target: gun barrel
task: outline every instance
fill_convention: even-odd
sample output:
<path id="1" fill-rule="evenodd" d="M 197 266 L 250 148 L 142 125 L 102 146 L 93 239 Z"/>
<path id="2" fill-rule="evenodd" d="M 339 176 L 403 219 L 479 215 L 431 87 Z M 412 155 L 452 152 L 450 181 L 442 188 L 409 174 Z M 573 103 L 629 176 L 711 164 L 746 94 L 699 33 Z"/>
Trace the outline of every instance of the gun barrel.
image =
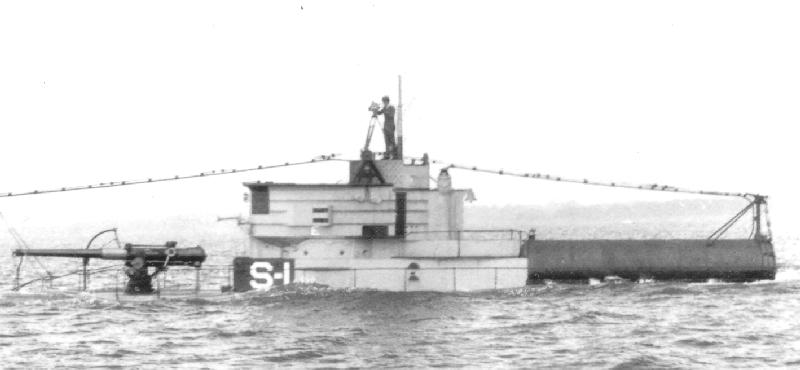
<path id="1" fill-rule="evenodd" d="M 52 257 L 81 258 L 94 258 L 117 259 L 125 259 L 125 250 L 116 250 L 118 253 L 108 253 L 114 250 L 88 249 L 18 249 L 13 251 L 13 255 L 18 257 L 25 256 Z M 113 258 L 113 254 L 120 254 L 121 251 L 121 258 Z"/>
<path id="2" fill-rule="evenodd" d="M 148 266 L 161 266 L 165 265 L 176 266 L 199 266 L 206 260 L 206 255 L 202 247 L 182 248 L 176 248 L 161 246 L 136 246 L 130 245 L 129 248 L 122 249 L 18 249 L 13 251 L 13 256 L 19 257 L 24 256 L 53 257 L 78 258 L 113 260 L 122 260 L 127 261 L 132 260 L 137 257 L 142 257 Z"/>

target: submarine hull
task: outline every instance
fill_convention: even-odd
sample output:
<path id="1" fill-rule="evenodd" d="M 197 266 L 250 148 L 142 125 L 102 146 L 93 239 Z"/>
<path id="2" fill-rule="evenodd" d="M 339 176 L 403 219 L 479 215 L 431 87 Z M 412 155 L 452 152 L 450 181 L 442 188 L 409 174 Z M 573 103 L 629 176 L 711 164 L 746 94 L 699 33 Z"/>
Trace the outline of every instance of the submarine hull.
<path id="1" fill-rule="evenodd" d="M 530 284 L 547 280 L 584 280 L 592 278 L 601 279 L 608 276 L 616 276 L 626 279 L 684 280 L 701 281 L 712 279 L 732 281 L 774 280 L 776 271 L 775 256 L 772 243 L 766 240 L 742 239 L 720 239 L 711 244 L 705 239 L 665 239 L 661 240 L 529 240 L 522 248 L 528 259 Z"/>

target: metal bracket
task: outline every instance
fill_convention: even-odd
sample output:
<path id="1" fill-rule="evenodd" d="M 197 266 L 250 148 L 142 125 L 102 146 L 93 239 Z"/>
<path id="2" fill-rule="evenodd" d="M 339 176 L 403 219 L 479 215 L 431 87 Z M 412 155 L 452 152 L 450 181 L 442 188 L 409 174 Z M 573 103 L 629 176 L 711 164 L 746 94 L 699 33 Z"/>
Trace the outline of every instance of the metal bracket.
<path id="1" fill-rule="evenodd" d="M 373 183 L 373 180 L 377 180 L 379 184 L 387 184 L 384 178 L 378 169 L 373 160 L 364 160 L 360 166 L 353 179 L 353 183 L 360 185 L 369 185 Z"/>
<path id="2" fill-rule="evenodd" d="M 770 240 L 772 237 L 766 237 L 762 234 L 761 227 L 761 207 L 767 205 L 766 196 L 755 194 L 746 194 L 744 198 L 750 200 L 747 206 L 746 206 L 735 215 L 716 230 L 707 239 L 707 246 L 711 246 L 718 240 L 751 209 L 753 210 L 753 233 L 752 237 L 757 240 Z"/>

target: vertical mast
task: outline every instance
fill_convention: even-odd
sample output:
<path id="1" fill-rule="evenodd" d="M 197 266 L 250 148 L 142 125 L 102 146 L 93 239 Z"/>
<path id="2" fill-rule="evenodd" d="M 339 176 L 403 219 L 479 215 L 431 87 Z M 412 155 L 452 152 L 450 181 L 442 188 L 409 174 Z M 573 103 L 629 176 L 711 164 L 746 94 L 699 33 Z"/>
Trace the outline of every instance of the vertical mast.
<path id="1" fill-rule="evenodd" d="M 403 160 L 403 137 L 402 100 L 402 80 L 401 76 L 398 76 L 398 88 L 397 127 L 397 153 L 398 159 Z"/>

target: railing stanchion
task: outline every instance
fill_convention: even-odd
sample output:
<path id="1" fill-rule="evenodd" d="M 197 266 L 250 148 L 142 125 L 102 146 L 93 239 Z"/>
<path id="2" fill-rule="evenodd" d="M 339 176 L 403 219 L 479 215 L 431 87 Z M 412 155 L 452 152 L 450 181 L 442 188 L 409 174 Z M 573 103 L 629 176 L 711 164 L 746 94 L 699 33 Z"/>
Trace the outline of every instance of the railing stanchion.
<path id="1" fill-rule="evenodd" d="M 199 295 L 200 285 L 200 268 L 198 267 L 196 268 L 195 285 L 195 294 L 196 296 Z"/>

